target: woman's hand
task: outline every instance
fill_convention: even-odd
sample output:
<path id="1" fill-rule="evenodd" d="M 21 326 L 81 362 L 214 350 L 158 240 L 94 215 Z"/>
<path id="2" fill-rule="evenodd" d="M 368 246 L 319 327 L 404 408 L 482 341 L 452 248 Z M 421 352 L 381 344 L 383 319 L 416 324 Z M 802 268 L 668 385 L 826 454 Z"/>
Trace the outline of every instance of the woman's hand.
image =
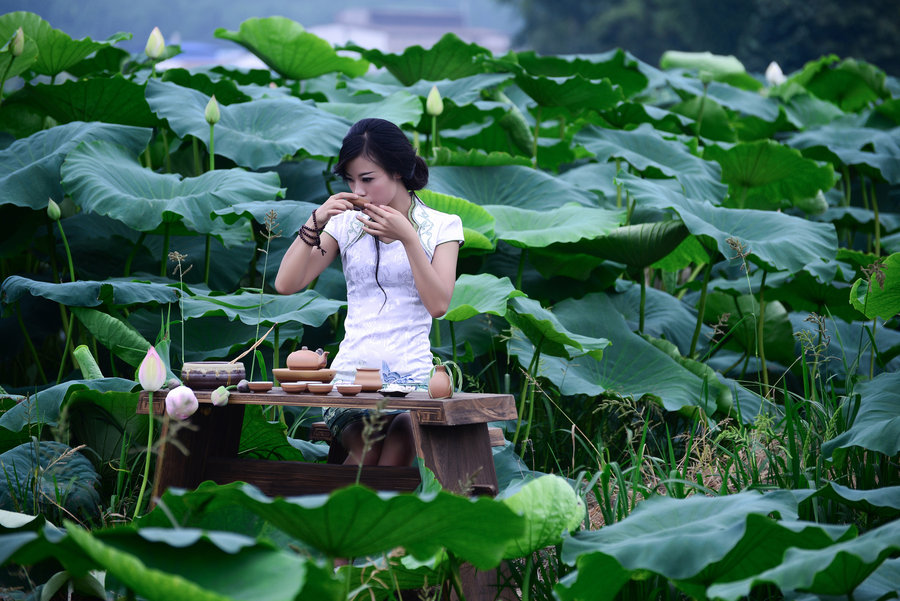
<path id="1" fill-rule="evenodd" d="M 364 231 L 379 238 L 382 242 L 389 243 L 397 240 L 404 242 L 417 239 L 415 230 L 406 215 L 387 205 L 381 206 L 368 203 L 362 211 L 369 219 L 362 216 L 356 218 L 362 222 Z"/>
<path id="2" fill-rule="evenodd" d="M 329 197 L 320 207 L 315 210 L 316 220 L 320 229 L 333 217 L 345 211 L 355 209 L 359 204 L 360 195 L 350 192 L 339 192 Z"/>

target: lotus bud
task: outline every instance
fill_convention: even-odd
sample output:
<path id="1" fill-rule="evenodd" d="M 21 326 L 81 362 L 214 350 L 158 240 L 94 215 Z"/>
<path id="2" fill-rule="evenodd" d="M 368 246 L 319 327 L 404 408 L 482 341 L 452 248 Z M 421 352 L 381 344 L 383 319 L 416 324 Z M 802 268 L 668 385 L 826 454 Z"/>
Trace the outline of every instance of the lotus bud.
<path id="1" fill-rule="evenodd" d="M 148 57 L 152 59 L 158 59 L 165 52 L 165 40 L 158 27 L 154 27 L 147 41 L 145 48 L 145 52 Z"/>
<path id="2" fill-rule="evenodd" d="M 198 408 L 199 404 L 195 394 L 189 387 L 182 385 L 168 391 L 165 402 L 167 415 L 180 420 L 188 419 Z"/>
<path id="3" fill-rule="evenodd" d="M 141 362 L 138 373 L 138 378 L 143 390 L 152 392 L 161 389 L 166 381 L 166 368 L 161 358 L 153 346 L 150 346 L 145 357 Z"/>
<path id="4" fill-rule="evenodd" d="M 205 120 L 211 125 L 216 124 L 220 119 L 220 111 L 219 106 L 216 100 L 215 95 L 213 95 L 206 106 L 205 111 Z"/>
<path id="5" fill-rule="evenodd" d="M 776 86 L 785 82 L 786 78 L 777 62 L 771 61 L 765 72 L 765 76 L 766 80 L 770 86 Z"/>
<path id="6" fill-rule="evenodd" d="M 211 401 L 214 406 L 223 406 L 227 405 L 230 393 L 224 386 L 220 386 L 211 393 Z"/>
<path id="7" fill-rule="evenodd" d="M 61 211 L 59 206 L 52 198 L 48 198 L 48 203 L 46 211 L 49 218 L 53 221 L 58 221 L 61 215 Z"/>
<path id="8" fill-rule="evenodd" d="M 10 52 L 13 57 L 17 57 L 21 55 L 24 50 L 25 36 L 22 27 L 19 27 L 16 32 L 10 46 Z"/>
<path id="9" fill-rule="evenodd" d="M 429 116 L 439 116 L 443 111 L 443 102 L 436 85 L 434 85 L 427 96 L 426 103 L 426 111 Z"/>

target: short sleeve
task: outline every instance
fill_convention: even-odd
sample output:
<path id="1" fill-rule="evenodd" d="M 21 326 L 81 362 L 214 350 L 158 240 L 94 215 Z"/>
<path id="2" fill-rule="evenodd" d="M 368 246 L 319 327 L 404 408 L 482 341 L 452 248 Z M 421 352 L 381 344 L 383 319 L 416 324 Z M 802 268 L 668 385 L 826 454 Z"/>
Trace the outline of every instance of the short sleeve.
<path id="1" fill-rule="evenodd" d="M 436 245 L 451 241 L 458 241 L 461 247 L 465 239 L 461 219 L 458 215 L 452 214 L 445 214 L 445 218 L 442 223 L 436 239 Z"/>

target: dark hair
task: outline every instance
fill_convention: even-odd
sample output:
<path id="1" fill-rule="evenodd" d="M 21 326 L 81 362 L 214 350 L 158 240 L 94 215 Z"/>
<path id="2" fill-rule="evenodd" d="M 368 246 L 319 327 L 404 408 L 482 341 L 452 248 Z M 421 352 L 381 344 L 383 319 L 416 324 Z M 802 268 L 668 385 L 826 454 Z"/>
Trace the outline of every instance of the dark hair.
<path id="1" fill-rule="evenodd" d="M 371 160 L 391 175 L 396 174 L 400 176 L 407 190 L 419 190 L 425 187 L 428 181 L 428 167 L 399 127 L 390 121 L 376 118 L 366 118 L 355 123 L 344 137 L 336 165 L 332 172 L 341 177 L 345 177 L 348 163 L 358 157 L 362 156 Z"/>

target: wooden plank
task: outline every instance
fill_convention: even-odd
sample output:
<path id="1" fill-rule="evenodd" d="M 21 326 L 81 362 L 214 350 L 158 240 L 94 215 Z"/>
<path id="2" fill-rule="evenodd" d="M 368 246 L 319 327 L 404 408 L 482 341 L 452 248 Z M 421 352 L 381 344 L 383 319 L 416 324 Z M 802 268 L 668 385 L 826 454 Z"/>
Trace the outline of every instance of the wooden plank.
<path id="1" fill-rule="evenodd" d="M 498 485 L 486 423 L 469 424 L 453 426 L 437 426 L 419 422 L 416 418 L 417 412 L 411 413 L 414 437 L 417 453 L 445 489 L 464 495 L 497 495 Z"/>
<path id="2" fill-rule="evenodd" d="M 214 457 L 207 460 L 204 478 L 222 484 L 239 481 L 251 483 L 270 496 L 291 496 L 328 493 L 356 482 L 358 467 L 352 466 L 282 461 Z M 359 483 L 381 491 L 413 491 L 420 481 L 418 468 L 407 467 L 370 466 L 362 468 Z"/>
<path id="3" fill-rule="evenodd" d="M 448 399 L 430 399 L 425 391 L 411 393 L 405 397 L 385 397 L 378 393 L 364 393 L 351 397 L 346 397 L 334 392 L 324 395 L 315 395 L 308 393 L 291 394 L 282 392 L 279 387 L 266 393 L 242 393 L 232 392 L 229 397 L 229 406 L 246 404 L 267 405 L 364 408 L 372 408 L 386 399 L 385 410 L 413 410 L 419 412 L 422 423 L 452 425 L 516 419 L 516 408 L 512 395 L 475 393 L 459 393 Z M 210 403 L 210 391 L 194 391 L 202 406 Z M 147 393 L 142 391 L 138 406 L 138 413 L 147 413 Z M 155 414 L 162 415 L 164 408 L 163 403 L 154 403 Z"/>

